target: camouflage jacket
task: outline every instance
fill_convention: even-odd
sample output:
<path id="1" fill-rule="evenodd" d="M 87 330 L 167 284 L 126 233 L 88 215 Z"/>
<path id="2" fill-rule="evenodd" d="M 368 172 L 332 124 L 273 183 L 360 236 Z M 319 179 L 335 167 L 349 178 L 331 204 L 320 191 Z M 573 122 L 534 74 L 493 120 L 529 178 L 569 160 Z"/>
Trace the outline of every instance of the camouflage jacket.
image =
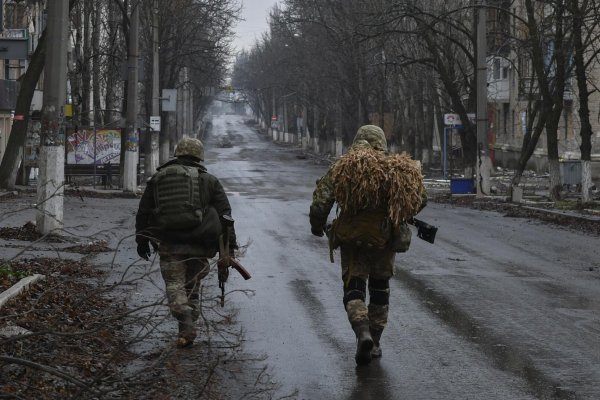
<path id="1" fill-rule="evenodd" d="M 331 175 L 333 167 L 330 167 L 326 174 L 316 181 L 316 188 L 313 193 L 313 198 L 309 213 L 310 224 L 312 229 L 318 231 L 325 231 L 328 216 L 335 202 L 334 189 L 333 181 Z"/>
<path id="2" fill-rule="evenodd" d="M 224 189 L 218 179 L 214 176 L 206 172 L 206 168 L 201 164 L 183 157 L 180 157 L 162 165 L 165 166 L 172 163 L 179 163 L 186 165 L 197 167 L 202 174 L 206 174 L 208 184 L 199 189 L 207 191 L 209 202 L 209 206 L 214 207 L 219 215 L 227 215 L 231 216 L 231 207 Z M 136 243 L 146 243 L 150 241 L 149 237 L 153 229 L 152 223 L 153 217 L 153 213 L 156 208 L 154 194 L 153 179 L 149 179 L 139 204 L 138 211 L 136 215 Z M 162 252 L 166 249 L 171 253 L 196 255 L 205 252 L 201 244 L 195 242 L 194 238 L 190 237 L 189 241 L 174 243 L 160 243 L 160 251 Z M 235 230 L 231 228 L 229 238 L 230 248 L 235 249 L 237 245 Z"/>

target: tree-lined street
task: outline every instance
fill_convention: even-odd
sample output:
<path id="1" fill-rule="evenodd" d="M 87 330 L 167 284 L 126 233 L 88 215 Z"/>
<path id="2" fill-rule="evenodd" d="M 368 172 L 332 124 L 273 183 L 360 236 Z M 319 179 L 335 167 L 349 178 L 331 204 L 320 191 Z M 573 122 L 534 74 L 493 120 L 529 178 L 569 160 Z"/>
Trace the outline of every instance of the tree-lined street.
<path id="1" fill-rule="evenodd" d="M 596 366 L 599 360 L 598 276 L 596 237 L 527 219 L 505 217 L 501 214 L 431 202 L 419 217 L 440 227 L 434 246 L 413 236 L 410 251 L 397 257 L 396 276 L 392 279 L 390 322 L 382 338 L 383 358 L 367 367 L 356 368 L 353 358 L 355 341 L 343 308 L 338 253 L 331 265 L 325 239 L 311 236 L 307 213 L 315 181 L 328 166 L 318 159 L 298 157 L 302 154 L 296 147 L 272 143 L 240 116 L 216 115 L 211 134 L 205 138 L 207 169 L 221 179 L 231 201 L 240 244 L 247 245 L 240 259 L 254 276 L 246 282 L 233 271 L 227 285 L 226 310 L 239 309 L 235 325 L 243 330 L 242 351 L 248 359 L 264 360 L 241 364 L 240 370 L 251 376 L 230 381 L 222 390 L 225 398 L 240 398 L 256 373 L 266 366 L 270 382 L 278 388 L 255 392 L 256 398 L 338 399 L 544 399 L 597 398 L 600 379 Z M 111 277 L 140 276 L 133 287 L 125 286 L 129 307 L 160 301 L 163 289 L 156 268 L 138 260 L 132 235 L 137 199 L 117 198 L 97 199 L 66 197 L 65 223 L 68 232 L 80 225 L 80 235 L 108 233 L 110 246 L 120 250 L 91 257 L 92 262 L 111 267 Z M 149 360 L 172 345 L 176 327 L 172 321 L 164 318 L 164 307 L 159 307 L 156 329 L 133 347 Z M 209 347 L 203 335 L 194 347 L 180 351 L 177 359 L 192 374 L 197 368 L 199 377 L 206 377 L 201 354 Z M 210 310 L 215 305 L 216 276 L 210 275 L 206 283 L 207 315 L 218 320 Z M 3 225 L 19 226 L 33 215 L 31 209 L 2 220 Z M 28 243 L 2 241 L 3 252 L 8 258 Z M 188 380 L 174 381 L 173 397 L 186 398 L 181 389 Z M 4 209 L 28 202 L 26 197 L 0 203 Z M 230 138 L 233 148 L 218 147 L 223 136 Z M 226 373 L 217 373 L 218 379 L 226 379 Z M 134 398 L 143 398 L 142 392 L 134 392 Z M 211 339 L 220 344 L 222 339 L 217 335 Z"/>
<path id="2" fill-rule="evenodd" d="M 285 0 L 273 1 L 265 21 L 268 28 L 251 46 L 235 53 L 236 26 L 258 2 L 229 0 L 0 0 L 0 205 L 0 398 L 23 399 L 379 399 L 600 399 L 600 235 L 598 87 L 600 60 L 597 48 L 600 6 L 589 0 L 434 0 Z M 339 251 L 330 252 L 317 213 L 335 201 L 348 213 L 376 210 L 382 228 L 400 224 L 421 203 L 421 171 L 430 201 L 418 218 L 439 228 L 434 244 L 420 239 L 413 225 L 410 251 L 397 254 L 392 277 L 389 320 L 381 341 L 383 356 L 366 365 L 373 333 L 375 346 L 386 308 L 388 275 L 368 280 L 374 315 L 367 327 L 362 300 L 366 282 L 356 269 L 347 273 L 345 300 L 354 304 L 353 333 L 344 306 Z M 225 286 L 224 308 L 218 281 L 230 261 L 227 244 L 210 263 L 210 274 L 202 282 L 197 305 L 190 270 L 203 267 L 207 242 L 216 239 L 229 214 L 228 196 L 240 246 L 236 255 L 253 276 L 247 281 L 232 270 Z M 345 170 L 322 183 L 322 199 L 309 210 L 316 182 L 336 159 L 359 147 Z M 378 242 L 388 244 L 402 236 L 389 230 Z M 191 179 L 203 171 L 201 161 L 215 177 Z M 161 258 L 150 246 L 157 239 L 162 242 Z M 349 247 L 366 243 L 362 237 L 346 240 Z M 366 347 L 355 357 L 357 336 Z M 158 167 L 177 158 L 153 180 Z M 355 142 L 356 130 L 367 125 L 362 138 Z M 351 222 L 345 231 L 363 233 Z"/>

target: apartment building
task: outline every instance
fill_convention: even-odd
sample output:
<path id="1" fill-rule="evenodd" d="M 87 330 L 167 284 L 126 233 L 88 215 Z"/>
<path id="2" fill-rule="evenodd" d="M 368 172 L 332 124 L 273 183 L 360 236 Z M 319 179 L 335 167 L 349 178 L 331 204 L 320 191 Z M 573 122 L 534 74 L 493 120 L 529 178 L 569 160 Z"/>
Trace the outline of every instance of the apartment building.
<path id="1" fill-rule="evenodd" d="M 526 16 L 523 0 L 516 1 L 498 0 L 489 2 L 492 6 L 488 13 L 488 108 L 490 153 L 496 166 L 513 167 L 520 154 L 524 136 L 532 133 L 527 130 L 529 100 L 540 97 L 538 84 L 533 72 L 531 53 L 518 48 L 526 42 L 528 31 L 524 23 Z M 581 156 L 580 152 L 581 138 L 579 132 L 581 126 L 578 110 L 579 106 L 577 88 L 572 64 L 571 63 L 563 97 L 563 109 L 558 128 L 559 156 L 565 160 L 578 160 Z M 590 99 L 591 119 L 594 133 L 592 139 L 592 156 L 594 176 L 600 175 L 600 120 L 596 116 L 600 115 L 600 95 L 594 93 Z M 535 152 L 530 161 L 529 167 L 541 172 L 546 170 L 547 150 L 546 134 L 542 134 Z M 551 58 L 553 49 L 552 28 L 549 28 L 544 39 L 546 40 L 545 58 L 548 63 Z M 540 21 L 553 12 L 547 2 L 535 1 Z M 600 66 L 596 63 L 589 73 L 592 82 L 600 79 Z"/>
<path id="2" fill-rule="evenodd" d="M 5 151 L 13 121 L 23 117 L 14 114 L 19 88 L 19 79 L 26 71 L 29 58 L 35 49 L 42 31 L 45 25 L 45 0 L 23 2 L 11 0 L 0 0 L 0 144 L 0 160 L 3 156 Z M 30 111 L 41 110 L 42 100 L 42 90 L 36 90 Z M 37 87 L 41 89 L 41 79 Z"/>

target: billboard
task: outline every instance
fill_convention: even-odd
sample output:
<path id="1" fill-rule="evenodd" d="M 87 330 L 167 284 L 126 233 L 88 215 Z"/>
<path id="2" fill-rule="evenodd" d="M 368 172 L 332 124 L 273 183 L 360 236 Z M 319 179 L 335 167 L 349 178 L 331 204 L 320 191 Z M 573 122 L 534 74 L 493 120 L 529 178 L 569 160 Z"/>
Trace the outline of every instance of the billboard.
<path id="1" fill-rule="evenodd" d="M 67 138 L 66 163 L 71 165 L 80 164 L 103 164 L 107 163 L 116 164 L 120 164 L 121 138 L 121 129 L 101 129 L 97 130 L 89 129 L 80 129 L 69 134 Z"/>

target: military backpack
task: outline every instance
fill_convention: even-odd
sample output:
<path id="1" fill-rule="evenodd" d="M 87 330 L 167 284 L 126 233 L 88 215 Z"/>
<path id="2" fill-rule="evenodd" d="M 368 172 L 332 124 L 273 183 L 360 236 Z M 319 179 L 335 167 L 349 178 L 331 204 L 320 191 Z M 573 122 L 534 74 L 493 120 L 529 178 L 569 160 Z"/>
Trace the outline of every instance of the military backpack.
<path id="1" fill-rule="evenodd" d="M 200 187 L 200 174 L 198 168 L 174 163 L 161 168 L 155 175 L 153 179 L 154 197 L 156 207 L 154 211 L 154 224 L 158 229 L 166 231 L 187 230 L 196 228 L 202 224 L 208 201 L 202 194 Z"/>
<path id="2" fill-rule="evenodd" d="M 332 220 L 331 232 L 332 248 L 336 248 L 341 244 L 353 245 L 359 247 L 382 249 L 388 244 L 392 233 L 392 226 L 385 210 L 364 209 L 355 214 L 341 212 L 336 219 Z"/>
<path id="3" fill-rule="evenodd" d="M 402 222 L 398 227 L 394 227 L 385 210 L 364 209 L 355 214 L 341 213 L 337 218 L 333 220 L 328 233 L 331 248 L 335 249 L 341 244 L 367 248 L 380 249 L 388 247 L 397 252 L 406 252 L 410 245 L 412 233 L 406 222 Z"/>

